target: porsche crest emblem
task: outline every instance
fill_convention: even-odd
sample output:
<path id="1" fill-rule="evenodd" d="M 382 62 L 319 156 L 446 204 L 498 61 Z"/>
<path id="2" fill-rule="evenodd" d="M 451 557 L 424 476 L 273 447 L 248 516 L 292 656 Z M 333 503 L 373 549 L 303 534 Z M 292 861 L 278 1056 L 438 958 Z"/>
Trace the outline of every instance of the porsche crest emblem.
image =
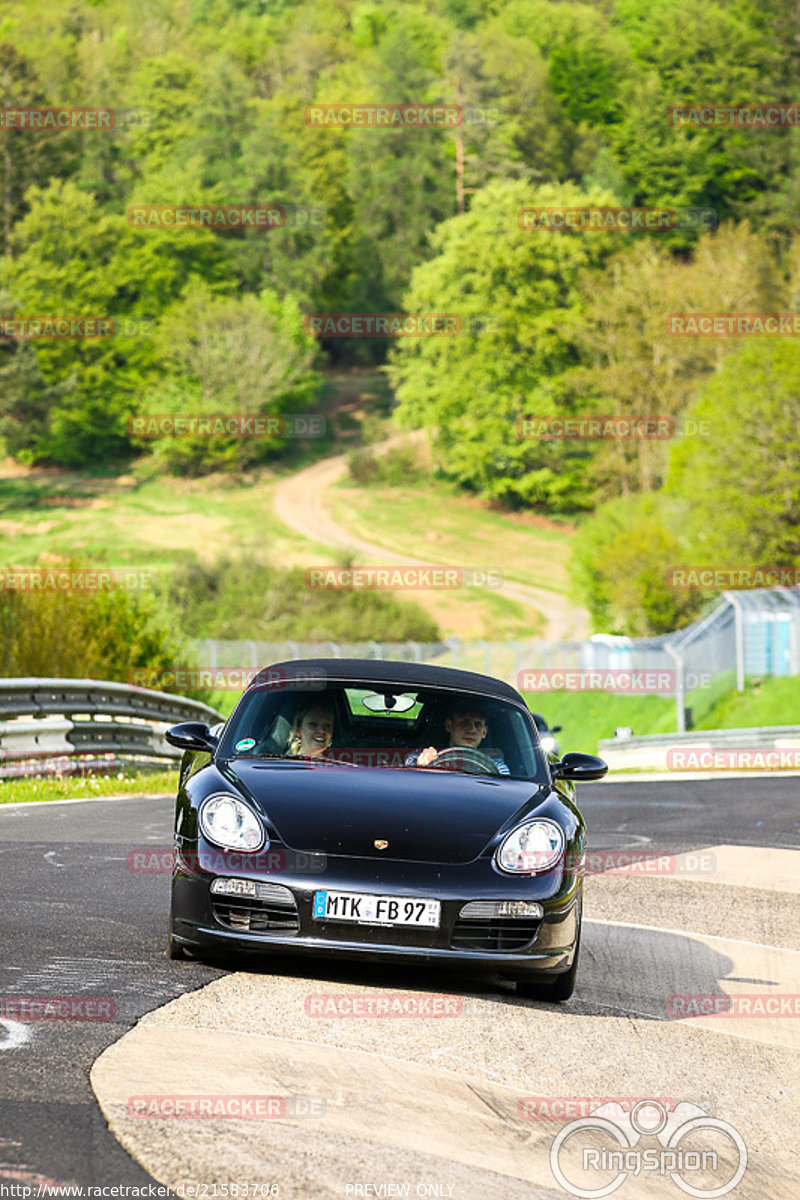
<path id="1" fill-rule="evenodd" d="M 381 839 L 376 839 L 373 844 L 377 850 L 384 850 L 388 848 L 388 841 Z"/>

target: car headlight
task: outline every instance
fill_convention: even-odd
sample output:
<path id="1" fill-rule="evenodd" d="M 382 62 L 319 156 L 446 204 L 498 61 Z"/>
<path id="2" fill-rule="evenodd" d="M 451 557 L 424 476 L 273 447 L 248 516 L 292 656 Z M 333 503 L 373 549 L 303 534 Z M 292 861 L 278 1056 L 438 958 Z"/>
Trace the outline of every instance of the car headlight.
<path id="1" fill-rule="evenodd" d="M 210 796 L 201 804 L 199 811 L 199 823 L 202 834 L 210 842 L 225 849 L 244 851 L 257 851 L 263 848 L 266 840 L 266 832 L 261 822 L 248 805 L 230 793 L 222 793 Z"/>
<path id="2" fill-rule="evenodd" d="M 496 861 L 499 868 L 509 873 L 534 874 L 549 870 L 557 863 L 563 852 L 565 843 L 563 831 L 557 823 L 548 819 L 538 819 L 521 825 L 508 834 L 499 847 L 496 853 Z"/>

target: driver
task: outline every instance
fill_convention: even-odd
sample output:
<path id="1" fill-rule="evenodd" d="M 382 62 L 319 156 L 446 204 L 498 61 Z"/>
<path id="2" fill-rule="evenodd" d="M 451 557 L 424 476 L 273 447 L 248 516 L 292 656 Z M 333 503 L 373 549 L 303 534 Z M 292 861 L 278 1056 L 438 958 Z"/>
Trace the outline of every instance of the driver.
<path id="1" fill-rule="evenodd" d="M 485 712 L 480 706 L 471 705 L 454 708 L 444 722 L 444 727 L 449 736 L 449 746 L 478 749 L 486 737 L 488 730 L 488 723 Z M 429 766 L 439 753 L 435 747 L 430 746 L 420 751 L 413 753 L 406 758 L 405 766 Z M 510 769 L 501 757 L 490 756 L 497 767 L 499 775 L 510 775 Z"/>

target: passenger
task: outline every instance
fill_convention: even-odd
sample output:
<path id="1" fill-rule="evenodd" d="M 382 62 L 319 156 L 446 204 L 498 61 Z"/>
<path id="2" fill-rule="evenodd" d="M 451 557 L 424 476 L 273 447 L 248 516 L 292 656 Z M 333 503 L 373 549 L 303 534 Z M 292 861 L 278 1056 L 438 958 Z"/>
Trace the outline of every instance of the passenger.
<path id="1" fill-rule="evenodd" d="M 290 756 L 309 756 L 318 757 L 325 754 L 332 742 L 334 729 L 334 712 L 331 706 L 317 702 L 301 709 L 296 716 L 291 729 L 286 754 Z"/>
<path id="2" fill-rule="evenodd" d="M 449 746 L 478 749 L 488 734 L 488 721 L 484 710 L 479 706 L 466 706 L 453 709 L 444 722 L 445 731 L 449 734 Z M 406 766 L 429 766 L 440 752 L 433 745 L 406 757 Z M 500 775 L 510 775 L 510 768 L 500 756 L 490 756 L 498 769 Z"/>

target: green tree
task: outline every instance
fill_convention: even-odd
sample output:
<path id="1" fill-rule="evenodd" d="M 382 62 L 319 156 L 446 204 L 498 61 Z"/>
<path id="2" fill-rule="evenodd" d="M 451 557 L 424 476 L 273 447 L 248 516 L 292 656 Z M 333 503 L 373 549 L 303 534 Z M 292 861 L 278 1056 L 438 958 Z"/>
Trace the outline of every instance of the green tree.
<path id="1" fill-rule="evenodd" d="M 10 128 L 5 120 L 0 126 L 0 235 L 4 253 L 9 256 L 12 252 L 11 235 L 14 224 L 26 210 L 25 194 L 32 185 L 45 183 L 49 175 L 59 172 L 66 173 L 76 162 L 75 138 L 57 133 L 48 135 L 36 134 L 28 128 Z M 45 106 L 46 100 L 38 76 L 28 60 L 9 41 L 0 41 L 0 109 L 22 109 Z"/>
<path id="2" fill-rule="evenodd" d="M 169 622 L 152 593 L 128 591 L 121 588 L 104 591 L 0 591 L 0 674 L 7 676 L 86 678 L 127 682 L 133 668 L 145 668 L 157 672 L 185 664 L 186 659 L 180 638 L 170 631 Z M 41 563 L 42 569 L 81 570 L 80 562 L 50 561 Z"/>
<path id="3" fill-rule="evenodd" d="M 587 414 L 665 420 L 680 434 L 683 415 L 700 386 L 736 347 L 736 339 L 679 336 L 669 318 L 694 313 L 754 312 L 772 308 L 784 289 L 769 245 L 747 226 L 728 224 L 713 234 L 703 235 L 689 261 L 676 260 L 663 245 L 650 238 L 636 242 L 613 259 L 603 275 L 591 271 L 583 279 L 586 319 L 578 334 L 582 363 L 571 375 L 571 385 L 581 398 L 581 410 Z M 590 472 L 598 497 L 655 489 L 663 483 L 670 440 L 631 439 L 600 442 L 594 448 Z"/>
<path id="4" fill-rule="evenodd" d="M 107 337 L 48 338 L 31 342 L 42 378 L 28 371 L 24 389 L 11 395 L 2 410 L 17 423 L 14 446 L 29 461 L 48 461 L 73 466 L 110 459 L 130 451 L 127 422 L 136 409 L 143 386 L 156 375 L 160 363 L 150 330 L 159 314 L 184 289 L 193 265 L 212 282 L 219 276 L 214 234 L 203 230 L 183 230 L 183 238 L 168 230 L 133 230 L 120 217 L 106 214 L 71 182 L 54 181 L 46 189 L 32 188 L 28 194 L 30 210 L 15 226 L 12 237 L 14 256 L 0 267 L 0 277 L 17 317 L 105 317 L 113 321 Z"/>
<path id="5" fill-rule="evenodd" d="M 567 372 L 577 364 L 577 337 L 585 303 L 577 286 L 582 271 L 600 266 L 611 250 L 612 236 L 600 232 L 587 235 L 521 229 L 518 216 L 525 207 L 610 203 L 609 195 L 585 196 L 573 186 L 532 188 L 517 182 L 491 184 L 476 196 L 470 211 L 441 225 L 434 237 L 435 258 L 417 268 L 404 305 L 409 312 L 440 312 L 458 315 L 463 329 L 459 335 L 404 339 L 394 348 L 387 371 L 398 398 L 398 420 L 407 427 L 423 427 L 432 435 L 440 467 L 459 482 L 485 496 L 513 506 L 535 506 L 566 510 L 591 503 L 581 478 L 587 451 L 572 444 L 529 439 L 520 423 L 523 419 L 570 415 L 576 408 L 566 386 Z"/>
<path id="6" fill-rule="evenodd" d="M 775 52 L 767 37 L 740 11 L 712 0 L 672 0 L 655 6 L 647 0 L 618 0 L 614 7 L 612 22 L 626 39 L 636 65 L 620 95 L 624 116 L 608 131 L 618 161 L 638 203 L 714 208 L 719 220 L 747 215 L 748 206 L 779 183 L 780 176 L 750 153 L 755 138 L 763 142 L 764 132 L 716 127 L 678 127 L 667 122 L 668 106 L 729 105 L 761 98 L 763 79 L 772 66 Z M 671 241 L 680 247 L 692 244 L 692 236 L 675 234 Z"/>
<path id="7" fill-rule="evenodd" d="M 686 415 L 711 432 L 675 443 L 671 456 L 666 492 L 691 506 L 689 526 L 693 564 L 794 566 L 800 563 L 800 348 L 790 338 L 762 338 L 743 345 L 706 384 Z"/>
<path id="8" fill-rule="evenodd" d="M 704 601 L 701 593 L 676 589 L 668 587 L 668 570 L 685 562 L 686 540 L 682 532 L 686 513 L 683 504 L 666 501 L 662 495 L 645 494 L 610 499 L 584 522 L 573 540 L 569 569 L 576 593 L 589 609 L 595 631 L 634 636 L 651 636 L 665 633 L 689 623 L 697 614 Z"/>
<path id="9" fill-rule="evenodd" d="M 216 296 L 199 280 L 189 288 L 186 297 L 163 317 L 158 336 L 163 360 L 169 371 L 157 389 L 144 396 L 142 411 L 191 415 L 211 414 L 277 415 L 311 409 L 320 380 L 313 367 L 317 351 L 315 339 L 304 331 L 299 306 L 292 297 L 282 299 L 267 290 L 258 297 L 247 295 L 240 298 Z M 271 436 L 266 440 L 253 437 L 208 437 L 164 438 L 158 445 L 158 455 L 170 470 L 199 474 L 222 467 L 242 468 L 273 455 L 285 445 L 285 436 Z"/>

